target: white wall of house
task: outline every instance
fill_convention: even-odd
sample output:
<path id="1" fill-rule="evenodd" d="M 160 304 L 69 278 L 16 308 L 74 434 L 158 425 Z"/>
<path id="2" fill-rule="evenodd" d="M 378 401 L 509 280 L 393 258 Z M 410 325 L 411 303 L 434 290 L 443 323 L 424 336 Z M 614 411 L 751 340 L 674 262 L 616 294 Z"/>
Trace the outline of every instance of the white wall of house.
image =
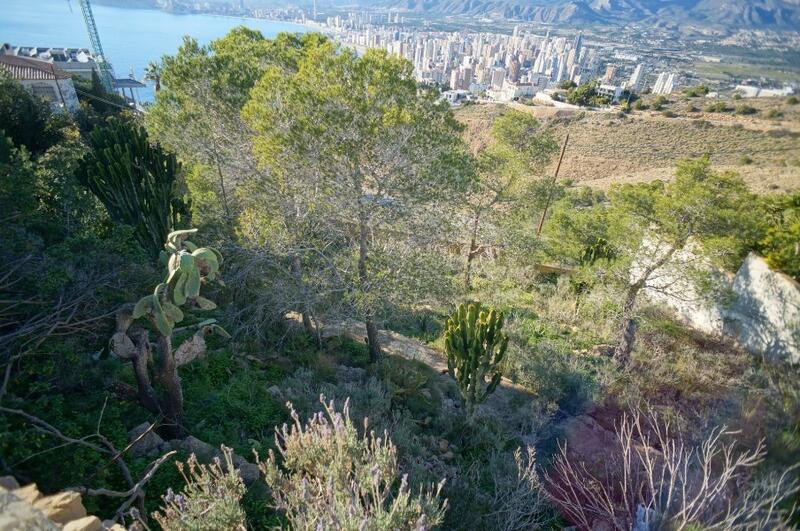
<path id="1" fill-rule="evenodd" d="M 79 104 L 76 92 L 71 79 L 60 79 L 58 80 L 20 80 L 21 85 L 30 91 L 35 95 L 43 98 L 49 101 L 54 110 L 65 109 L 71 112 L 75 112 L 79 109 Z"/>

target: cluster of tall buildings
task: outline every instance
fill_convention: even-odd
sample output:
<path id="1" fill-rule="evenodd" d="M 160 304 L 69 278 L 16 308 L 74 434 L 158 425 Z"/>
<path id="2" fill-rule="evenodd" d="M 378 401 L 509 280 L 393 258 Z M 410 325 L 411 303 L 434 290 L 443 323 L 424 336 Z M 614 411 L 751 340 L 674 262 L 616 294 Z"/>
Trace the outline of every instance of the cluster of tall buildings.
<path id="1" fill-rule="evenodd" d="M 447 86 L 452 90 L 467 91 L 501 101 L 506 101 L 532 95 L 570 80 L 578 85 L 599 78 L 607 91 L 619 95 L 623 90 L 640 91 L 644 89 L 648 72 L 644 64 L 637 64 L 628 78 L 629 69 L 619 68 L 603 56 L 603 49 L 585 44 L 582 33 L 570 36 L 537 35 L 516 27 L 512 35 L 493 33 L 452 33 L 402 28 L 391 25 L 400 22 L 398 13 L 380 14 L 355 12 L 344 16 L 328 17 L 325 29 L 345 45 L 359 49 L 384 48 L 390 53 L 406 58 L 412 62 L 417 81 Z M 676 84 L 673 73 L 670 89 Z"/>

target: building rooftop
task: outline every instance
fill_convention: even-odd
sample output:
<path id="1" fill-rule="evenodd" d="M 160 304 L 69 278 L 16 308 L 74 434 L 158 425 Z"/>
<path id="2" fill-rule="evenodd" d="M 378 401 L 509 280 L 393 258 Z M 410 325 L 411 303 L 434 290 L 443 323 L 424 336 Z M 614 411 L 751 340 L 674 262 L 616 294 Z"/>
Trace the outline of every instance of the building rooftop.
<path id="1" fill-rule="evenodd" d="M 95 59 L 91 51 L 87 48 L 42 47 L 22 46 L 14 46 L 7 43 L 0 46 L 0 55 L 8 55 L 38 59 L 50 62 L 65 63 L 94 63 Z"/>
<path id="2" fill-rule="evenodd" d="M 71 76 L 58 68 L 51 63 L 45 61 L 11 55 L 0 55 L 0 67 L 9 74 L 12 79 L 21 80 L 46 80 L 69 79 Z"/>

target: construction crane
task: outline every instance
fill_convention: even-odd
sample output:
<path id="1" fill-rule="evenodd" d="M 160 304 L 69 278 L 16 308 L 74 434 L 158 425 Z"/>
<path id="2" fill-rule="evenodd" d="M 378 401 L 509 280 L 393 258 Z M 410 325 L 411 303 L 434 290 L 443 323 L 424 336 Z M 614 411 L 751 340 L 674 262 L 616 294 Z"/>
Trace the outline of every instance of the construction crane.
<path id="1" fill-rule="evenodd" d="M 92 49 L 98 68 L 101 82 L 108 93 L 114 93 L 114 80 L 113 67 L 104 54 L 102 46 L 92 10 L 90 0 L 79 0 L 80 5 L 84 20 L 90 40 Z"/>

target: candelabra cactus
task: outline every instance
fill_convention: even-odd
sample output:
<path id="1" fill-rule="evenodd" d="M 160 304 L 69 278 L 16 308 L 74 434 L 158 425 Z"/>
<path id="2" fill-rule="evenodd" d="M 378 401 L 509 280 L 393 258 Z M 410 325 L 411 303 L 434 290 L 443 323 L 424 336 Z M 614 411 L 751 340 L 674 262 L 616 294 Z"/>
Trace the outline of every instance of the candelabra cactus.
<path id="1" fill-rule="evenodd" d="M 110 342 L 110 350 L 116 357 L 132 361 L 137 382 L 138 390 L 127 393 L 135 396 L 143 406 L 154 413 L 163 414 L 166 419 L 170 436 L 177 437 L 182 435 L 181 419 L 183 414 L 183 397 L 177 368 L 191 361 L 206 351 L 205 336 L 216 333 L 226 337 L 231 336 L 211 318 L 198 323 L 196 333 L 173 351 L 172 344 L 172 334 L 176 323 L 184 320 L 184 307 L 211 311 L 217 304 L 199 295 L 202 284 L 215 279 L 222 262 L 221 254 L 213 248 L 199 247 L 188 239 L 197 229 L 169 232 L 162 259 L 166 267 L 166 279 L 157 285 L 152 294 L 141 298 L 133 308 L 124 308 L 117 313 L 117 329 Z M 147 317 L 156 331 L 159 358 L 158 363 L 150 364 L 151 350 L 147 329 L 132 327 L 134 320 Z M 152 384 L 153 380 L 161 385 L 163 392 L 160 399 Z"/>
<path id="2" fill-rule="evenodd" d="M 469 305 L 461 304 L 455 313 L 448 319 L 445 329 L 445 347 L 449 372 L 458 385 L 462 399 L 470 414 L 478 404 L 483 403 L 501 382 L 502 374 L 499 366 L 506 352 L 508 344 L 508 336 L 502 332 L 504 314 L 491 308 L 482 309 L 479 303 Z"/>

